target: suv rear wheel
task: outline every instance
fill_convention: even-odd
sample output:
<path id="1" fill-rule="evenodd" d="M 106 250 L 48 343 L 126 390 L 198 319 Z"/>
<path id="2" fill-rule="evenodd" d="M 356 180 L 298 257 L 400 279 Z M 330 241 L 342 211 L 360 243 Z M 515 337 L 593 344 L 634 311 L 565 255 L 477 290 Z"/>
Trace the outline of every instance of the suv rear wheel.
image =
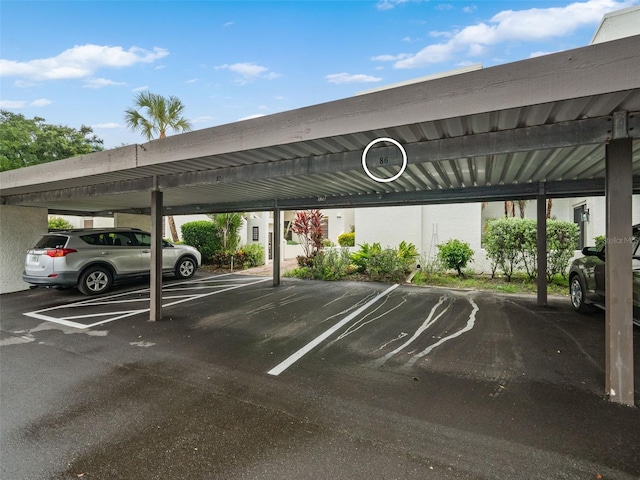
<path id="1" fill-rule="evenodd" d="M 109 290 L 113 283 L 113 277 L 108 268 L 100 266 L 93 266 L 84 271 L 80 278 L 78 286 L 79 291 L 86 295 L 94 295 L 103 293 Z"/>
<path id="2" fill-rule="evenodd" d="M 586 297 L 586 292 L 584 287 L 581 281 L 579 276 L 576 274 L 571 277 L 570 282 L 570 297 L 573 308 L 577 311 L 582 313 L 586 313 L 591 312 L 593 307 L 585 303 Z"/>
<path id="3" fill-rule="evenodd" d="M 176 277 L 183 279 L 187 279 L 193 277 L 197 269 L 197 265 L 194 259 L 190 257 L 183 257 L 177 262 L 174 272 Z"/>

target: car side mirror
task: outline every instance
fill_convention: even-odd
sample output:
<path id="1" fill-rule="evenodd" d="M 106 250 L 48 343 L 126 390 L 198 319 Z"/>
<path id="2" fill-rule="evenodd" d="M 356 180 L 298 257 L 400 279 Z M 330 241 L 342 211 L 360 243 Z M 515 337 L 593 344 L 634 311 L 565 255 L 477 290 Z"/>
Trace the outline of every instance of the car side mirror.
<path id="1" fill-rule="evenodd" d="M 584 247 L 582 250 L 582 254 L 585 256 L 595 256 L 601 259 L 602 260 L 604 260 L 605 256 L 605 254 L 604 250 L 600 250 L 596 247 L 594 246 L 590 246 L 588 247 Z"/>

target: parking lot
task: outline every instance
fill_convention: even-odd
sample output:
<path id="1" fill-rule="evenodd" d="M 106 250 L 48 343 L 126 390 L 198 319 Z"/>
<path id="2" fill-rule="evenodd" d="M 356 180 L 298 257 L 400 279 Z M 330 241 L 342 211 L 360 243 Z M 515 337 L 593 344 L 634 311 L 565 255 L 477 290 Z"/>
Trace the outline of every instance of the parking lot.
<path id="1" fill-rule="evenodd" d="M 604 316 L 574 314 L 567 298 L 551 298 L 549 308 L 537 307 L 533 297 L 373 283 L 319 282 L 286 279 L 276 288 L 266 276 L 199 274 L 188 282 L 168 281 L 163 292 L 163 321 L 148 322 L 149 291 L 138 283 L 121 287 L 104 297 L 88 298 L 72 290 L 32 290 L 1 296 L 2 322 L 0 341 L 2 478 L 88 478 L 92 479 L 243 478 L 369 478 L 638 478 L 640 471 L 640 409 L 610 404 L 604 397 Z M 635 368 L 639 369 L 640 331 L 634 328 Z M 636 404 L 640 399 L 640 386 L 636 384 Z"/>

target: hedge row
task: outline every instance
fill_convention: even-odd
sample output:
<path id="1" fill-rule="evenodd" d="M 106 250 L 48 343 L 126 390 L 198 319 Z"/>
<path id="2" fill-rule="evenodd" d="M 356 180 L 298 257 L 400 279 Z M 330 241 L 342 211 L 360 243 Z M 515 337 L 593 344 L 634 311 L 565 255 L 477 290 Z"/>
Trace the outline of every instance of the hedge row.
<path id="1" fill-rule="evenodd" d="M 499 267 L 509 282 L 515 271 L 524 269 L 530 278 L 537 278 L 537 221 L 530 219 L 506 218 L 488 221 L 484 244 L 488 257 L 492 263 L 492 275 Z M 549 281 L 558 273 L 565 276 L 569 261 L 574 254 L 577 245 L 579 233 L 577 223 L 554 220 L 547 220 L 547 269 L 546 274 Z"/>

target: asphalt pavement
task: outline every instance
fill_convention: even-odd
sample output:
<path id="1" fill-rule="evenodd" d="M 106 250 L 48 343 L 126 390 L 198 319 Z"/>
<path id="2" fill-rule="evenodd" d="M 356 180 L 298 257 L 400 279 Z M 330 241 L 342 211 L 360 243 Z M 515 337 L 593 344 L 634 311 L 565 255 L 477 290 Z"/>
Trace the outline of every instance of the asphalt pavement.
<path id="1" fill-rule="evenodd" d="M 567 298 L 551 297 L 549 307 L 537 307 L 533 297 L 373 283 L 306 281 L 286 278 L 275 288 L 268 277 L 200 273 L 190 282 L 168 282 L 163 295 L 163 321 L 148 321 L 148 292 L 143 285 L 126 285 L 103 297 L 89 298 L 73 290 L 33 290 L 0 296 L 0 477 L 4 480 L 43 479 L 531 479 L 640 479 L 640 409 L 609 403 L 604 396 L 604 314 L 580 315 L 572 311 Z M 635 370 L 640 373 L 640 328 L 634 328 Z M 640 406 L 640 381 L 636 382 L 636 404 Z"/>

